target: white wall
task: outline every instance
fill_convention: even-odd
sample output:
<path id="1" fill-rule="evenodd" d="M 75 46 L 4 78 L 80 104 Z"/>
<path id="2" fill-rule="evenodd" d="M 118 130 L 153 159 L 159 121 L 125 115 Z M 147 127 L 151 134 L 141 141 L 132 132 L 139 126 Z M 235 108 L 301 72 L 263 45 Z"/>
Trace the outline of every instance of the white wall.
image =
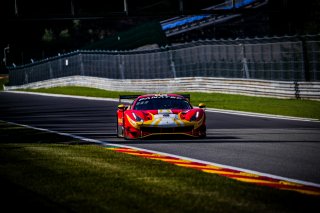
<path id="1" fill-rule="evenodd" d="M 202 77 L 194 77 L 158 79 L 125 79 L 127 80 L 111 79 L 83 76 L 70 76 L 32 83 L 19 86 L 8 86 L 4 89 L 9 90 L 32 88 L 32 89 L 41 88 L 45 88 L 63 86 L 82 86 L 114 91 L 135 91 L 149 93 L 187 92 L 191 92 L 195 91 L 202 92 L 211 92 L 248 95 L 255 96 L 273 97 L 280 98 L 298 98 L 305 99 L 320 100 L 320 82 L 292 82 L 259 80 L 237 79 L 224 78 Z"/>

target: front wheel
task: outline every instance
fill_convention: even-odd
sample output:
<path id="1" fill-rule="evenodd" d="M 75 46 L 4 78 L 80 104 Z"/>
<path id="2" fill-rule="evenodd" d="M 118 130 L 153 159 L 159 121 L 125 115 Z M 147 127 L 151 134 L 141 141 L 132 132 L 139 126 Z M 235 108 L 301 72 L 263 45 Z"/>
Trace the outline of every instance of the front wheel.
<path id="1" fill-rule="evenodd" d="M 201 127 L 200 133 L 200 137 L 198 137 L 204 139 L 202 138 L 206 138 L 207 134 L 206 133 L 206 126 L 202 126 L 204 127 Z"/>
<path id="2" fill-rule="evenodd" d="M 206 134 L 206 133 L 202 134 L 201 135 L 199 138 L 201 139 L 205 139 L 207 137 Z"/>
<path id="3" fill-rule="evenodd" d="M 127 136 L 127 131 L 123 128 L 123 136 L 125 140 L 127 140 L 132 139 Z"/>
<path id="4" fill-rule="evenodd" d="M 116 132 L 118 138 L 124 137 L 124 130 L 123 126 L 119 125 L 118 121 L 117 119 Z"/>
<path id="5" fill-rule="evenodd" d="M 124 137 L 124 130 L 122 126 L 117 125 L 117 137 L 120 138 Z"/>

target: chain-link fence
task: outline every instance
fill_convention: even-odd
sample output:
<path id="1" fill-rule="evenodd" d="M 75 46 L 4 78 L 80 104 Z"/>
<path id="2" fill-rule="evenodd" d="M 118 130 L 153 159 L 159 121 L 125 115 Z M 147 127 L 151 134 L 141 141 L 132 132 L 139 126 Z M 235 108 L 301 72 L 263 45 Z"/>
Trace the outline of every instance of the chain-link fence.
<path id="1" fill-rule="evenodd" d="M 225 40 L 208 40 L 174 45 L 157 49 L 138 51 L 77 51 L 21 66 L 9 68 L 10 85 L 20 85 L 49 79 L 75 75 L 90 76 L 114 79 L 151 79 L 166 78 L 189 77 L 216 77 L 250 79 L 276 80 L 281 81 L 320 81 L 320 35 L 315 36 L 299 36 L 249 39 Z"/>

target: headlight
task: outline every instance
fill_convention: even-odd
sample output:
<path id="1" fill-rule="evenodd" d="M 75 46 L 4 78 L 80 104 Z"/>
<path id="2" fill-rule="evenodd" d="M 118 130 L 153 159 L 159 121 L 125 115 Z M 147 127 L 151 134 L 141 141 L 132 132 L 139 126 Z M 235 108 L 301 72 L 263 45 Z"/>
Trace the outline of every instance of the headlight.
<path id="1" fill-rule="evenodd" d="M 200 114 L 198 110 L 190 119 L 190 121 L 195 121 L 199 118 L 199 114 Z"/>
<path id="2" fill-rule="evenodd" d="M 133 112 L 132 113 L 132 114 L 135 120 L 139 122 L 143 122 L 143 119 L 137 115 Z"/>

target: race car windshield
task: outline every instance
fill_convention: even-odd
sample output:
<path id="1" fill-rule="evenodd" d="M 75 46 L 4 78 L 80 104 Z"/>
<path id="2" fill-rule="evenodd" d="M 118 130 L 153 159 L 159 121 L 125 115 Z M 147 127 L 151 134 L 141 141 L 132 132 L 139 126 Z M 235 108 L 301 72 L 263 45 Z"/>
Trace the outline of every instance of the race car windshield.
<path id="1" fill-rule="evenodd" d="M 148 97 L 146 98 L 142 98 L 137 101 L 133 108 L 135 110 L 149 110 L 168 109 L 191 109 L 192 107 L 185 99 L 174 97 Z"/>

